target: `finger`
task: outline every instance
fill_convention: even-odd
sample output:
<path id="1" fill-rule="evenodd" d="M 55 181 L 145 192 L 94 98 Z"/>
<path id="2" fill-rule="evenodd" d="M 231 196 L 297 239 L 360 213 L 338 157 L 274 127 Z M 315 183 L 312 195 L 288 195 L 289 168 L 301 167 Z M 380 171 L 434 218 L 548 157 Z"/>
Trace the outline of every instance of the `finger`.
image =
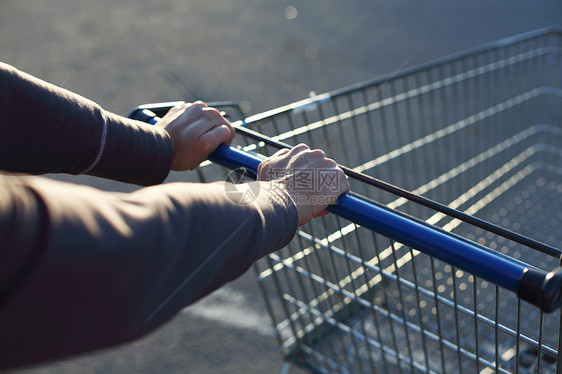
<path id="1" fill-rule="evenodd" d="M 224 112 L 218 112 L 220 116 L 220 122 L 226 125 L 232 133 L 234 137 L 235 132 L 236 132 L 234 127 L 226 117 Z"/>
<path id="2" fill-rule="evenodd" d="M 272 158 L 279 157 L 284 155 L 290 152 L 290 149 L 284 148 L 279 150 L 271 156 L 269 157 Z"/>
<path id="3" fill-rule="evenodd" d="M 236 133 L 235 129 L 230 122 L 225 116 L 225 112 L 220 111 L 217 109 L 213 107 L 208 107 L 203 109 L 204 112 L 208 115 L 210 119 L 228 127 L 232 134 L 232 136 L 231 141 Z"/>
<path id="4" fill-rule="evenodd" d="M 291 159 L 289 163 L 290 168 L 302 169 L 311 168 L 325 168 L 330 166 L 326 161 L 326 156 L 324 152 L 320 150 L 311 150 L 307 147 L 305 148 L 299 148 L 291 155 Z"/>
<path id="5" fill-rule="evenodd" d="M 194 102 L 189 105 L 192 106 L 204 108 L 208 107 L 208 105 L 204 102 L 200 100 L 198 100 Z"/>
<path id="6" fill-rule="evenodd" d="M 176 114 L 174 119 L 179 117 L 183 121 L 191 122 L 202 116 L 202 109 L 206 108 L 206 104 L 202 102 L 196 102 L 194 103 L 185 103 L 181 105 L 174 107 L 168 112 L 168 114 L 172 113 Z"/>
<path id="7" fill-rule="evenodd" d="M 200 144 L 206 152 L 211 152 L 215 150 L 220 144 L 229 142 L 232 140 L 233 134 L 229 128 L 225 124 L 221 124 L 214 127 L 200 136 L 199 141 Z"/>
<path id="8" fill-rule="evenodd" d="M 201 101 L 196 101 L 196 102 L 184 104 L 183 108 L 185 109 L 183 113 L 188 116 L 197 116 L 204 115 L 204 110 L 208 107 L 207 104 Z"/>
<path id="9" fill-rule="evenodd" d="M 171 108 L 170 109 L 167 113 L 170 113 L 177 112 L 177 111 L 185 109 L 186 105 L 188 105 L 188 103 L 183 102 L 175 105 Z"/>
<path id="10" fill-rule="evenodd" d="M 228 120 L 227 120 L 221 115 L 219 111 L 214 108 L 205 106 L 206 104 L 200 102 L 197 104 L 193 104 L 184 114 L 184 119 L 190 125 L 185 127 L 184 131 L 195 134 L 199 137 L 204 133 L 209 131 L 218 126 L 225 125 L 229 130 L 231 134 L 231 139 L 233 138 L 235 131 L 233 127 Z"/>
<path id="11" fill-rule="evenodd" d="M 211 107 L 203 107 L 205 108 L 201 108 L 201 112 L 204 117 L 205 120 L 216 124 L 216 123 L 225 124 L 234 133 L 235 131 L 229 120 L 225 118 L 221 112 L 215 108 Z"/>
<path id="12" fill-rule="evenodd" d="M 234 138 L 236 131 L 233 125 L 225 118 L 221 115 L 224 121 L 223 123 L 227 126 L 232 133 Z"/>
<path id="13" fill-rule="evenodd" d="M 165 119 L 170 121 L 178 117 L 182 114 L 185 109 L 186 102 L 182 104 L 178 104 L 170 108 L 168 111 L 160 120 Z"/>
<path id="14" fill-rule="evenodd" d="M 320 149 L 315 149 L 310 151 L 313 152 L 311 153 L 322 156 L 323 158 L 327 158 L 327 157 L 324 151 Z"/>
<path id="15" fill-rule="evenodd" d="M 201 110 L 203 114 L 204 114 L 206 118 L 216 121 L 224 122 L 228 122 L 228 121 L 221 113 L 218 109 L 211 107 L 202 107 Z"/>
<path id="16" fill-rule="evenodd" d="M 226 126 L 230 134 L 229 138 L 227 142 L 224 143 L 230 146 L 236 134 L 236 132 L 233 126 L 227 121 L 227 122 L 222 125 L 222 126 Z"/>
<path id="17" fill-rule="evenodd" d="M 323 150 L 319 149 L 312 149 L 308 151 L 304 151 L 309 158 L 314 160 L 317 161 L 324 162 L 327 160 L 326 155 Z"/>
<path id="18" fill-rule="evenodd" d="M 302 143 L 301 143 L 290 149 L 291 156 L 294 156 L 305 151 L 311 150 L 310 149 L 306 144 Z"/>
<path id="19" fill-rule="evenodd" d="M 283 157 L 290 152 L 290 149 L 285 148 L 279 150 L 275 153 L 260 163 L 258 167 L 258 174 L 261 180 L 269 180 L 271 176 L 267 171 L 285 169 L 287 164 L 288 160 Z"/>

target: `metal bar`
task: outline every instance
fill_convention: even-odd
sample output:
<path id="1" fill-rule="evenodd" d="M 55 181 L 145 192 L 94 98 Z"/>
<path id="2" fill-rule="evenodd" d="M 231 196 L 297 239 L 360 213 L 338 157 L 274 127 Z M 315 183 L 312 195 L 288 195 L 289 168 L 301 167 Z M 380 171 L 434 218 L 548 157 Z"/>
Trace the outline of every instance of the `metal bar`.
<path id="1" fill-rule="evenodd" d="M 479 323 L 478 308 L 478 296 L 477 279 L 474 275 L 470 275 L 473 280 L 473 302 L 474 308 L 473 313 L 474 311 L 474 332 L 475 350 L 475 354 L 476 358 L 475 359 L 477 372 L 480 372 L 480 349 L 478 328 L 479 326 L 478 321 Z"/>
<path id="2" fill-rule="evenodd" d="M 556 374 L 562 374 L 562 310 L 561 310 L 557 313 L 559 313 L 558 322 L 558 343 L 556 355 Z M 558 261 L 558 265 L 562 266 L 562 255 Z"/>
<path id="3" fill-rule="evenodd" d="M 446 372 L 445 359 L 444 346 L 443 337 L 441 329 L 441 324 L 440 311 L 438 299 L 438 290 L 437 283 L 435 275 L 436 274 L 435 269 L 435 261 L 432 256 L 430 259 L 432 279 L 432 283 L 434 299 L 434 304 L 436 319 L 437 330 L 439 342 L 440 353 L 441 365 L 443 374 Z"/>
<path id="4" fill-rule="evenodd" d="M 517 305 L 517 309 L 516 314 L 517 312 L 516 325 L 516 358 L 515 356 L 516 362 L 516 374 L 518 374 L 520 365 L 519 359 L 521 350 L 521 303 L 518 299 Z"/>
<path id="5" fill-rule="evenodd" d="M 420 294 L 420 290 L 416 268 L 415 260 L 415 256 L 413 254 L 413 249 L 409 248 L 410 253 L 412 260 L 413 281 L 415 289 L 416 300 L 416 304 L 418 307 L 418 323 L 420 327 L 421 333 L 422 347 L 425 365 L 428 372 L 430 366 L 429 357 L 426 339 L 425 335 L 425 331 L 423 319 L 421 311 L 422 310 L 421 303 Z"/>
<path id="6" fill-rule="evenodd" d="M 499 351 L 499 287 L 496 285 L 494 285 L 495 291 L 495 296 L 494 300 L 495 302 L 495 306 L 494 323 L 495 321 L 494 330 L 494 342 L 495 340 L 494 349 L 495 365 L 496 373 L 500 372 L 499 371 L 499 358 L 500 360 Z"/>
<path id="7" fill-rule="evenodd" d="M 540 312 L 539 323 L 539 329 L 538 344 L 537 349 L 538 353 L 537 356 L 538 360 L 537 367 L 537 373 L 542 373 L 543 348 L 543 333 L 544 315 L 542 311 Z"/>
<path id="8" fill-rule="evenodd" d="M 456 268 L 452 266 L 451 272 L 452 286 L 453 300 L 454 308 L 455 330 L 456 341 L 457 349 L 457 357 L 458 363 L 459 373 L 462 374 L 462 364 L 461 345 L 461 341 L 459 325 L 459 307 L 457 299 L 456 273 Z"/>

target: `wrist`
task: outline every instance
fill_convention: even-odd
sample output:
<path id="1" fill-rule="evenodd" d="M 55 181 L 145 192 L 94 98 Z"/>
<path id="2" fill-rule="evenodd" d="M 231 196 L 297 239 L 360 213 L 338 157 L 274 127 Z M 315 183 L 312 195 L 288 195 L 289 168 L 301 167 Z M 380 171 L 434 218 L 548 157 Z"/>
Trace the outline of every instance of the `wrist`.
<path id="1" fill-rule="evenodd" d="M 287 184 L 288 178 L 284 178 L 268 182 L 272 191 L 272 198 L 276 199 L 285 204 L 294 207 L 297 213 L 298 221 L 298 225 L 300 226 L 308 222 L 307 213 L 309 210 L 306 204 L 303 204 L 302 200 L 302 196 L 297 192 L 290 188 Z"/>

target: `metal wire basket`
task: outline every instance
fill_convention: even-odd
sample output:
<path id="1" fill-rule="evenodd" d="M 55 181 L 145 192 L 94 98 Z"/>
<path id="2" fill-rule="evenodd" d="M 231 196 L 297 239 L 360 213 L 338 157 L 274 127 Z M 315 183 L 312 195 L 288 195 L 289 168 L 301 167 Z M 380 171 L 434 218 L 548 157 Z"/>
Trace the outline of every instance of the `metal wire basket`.
<path id="1" fill-rule="evenodd" d="M 487 45 L 390 76 L 311 98 L 248 118 L 236 125 L 261 133 L 241 132 L 236 141 L 244 151 L 268 156 L 274 152 L 276 143 L 305 144 L 325 150 L 328 155 L 351 170 L 350 183 L 352 191 L 407 220 L 477 249 L 509 265 L 498 265 L 496 274 L 482 276 L 487 260 L 468 265 L 477 254 L 466 254 L 467 261 L 449 256 L 403 236 L 367 227 L 349 218 L 331 214 L 300 228 L 290 246 L 259 261 L 255 267 L 279 343 L 286 359 L 318 372 L 360 373 L 458 373 L 560 373 L 559 340 L 562 327 L 558 305 L 547 306 L 544 297 L 559 298 L 559 283 L 549 290 L 545 285 L 562 274 L 554 272 L 560 264 L 562 201 L 562 31 L 541 30 Z M 224 178 L 224 170 L 207 162 L 198 172 L 201 182 Z M 526 267 L 522 278 L 513 280 L 502 271 L 512 263 Z M 354 178 L 353 172 L 378 178 L 374 179 Z M 431 239 L 436 246 L 443 245 L 440 239 Z"/>
<path id="2" fill-rule="evenodd" d="M 246 126 L 291 144 L 302 142 L 324 150 L 340 163 L 488 221 L 557 247 L 562 241 L 562 120 L 561 33 L 550 31 L 510 39 L 405 72 L 304 101 L 247 120 Z M 302 229 L 289 247 L 256 266 L 278 338 L 286 356 L 320 371 L 335 372 L 554 372 L 558 355 L 559 313 L 547 315 L 497 286 L 390 239 L 333 216 L 328 218 Z M 507 255 L 548 271 L 559 266 L 559 253 L 545 254 L 351 178 L 351 190 Z"/>

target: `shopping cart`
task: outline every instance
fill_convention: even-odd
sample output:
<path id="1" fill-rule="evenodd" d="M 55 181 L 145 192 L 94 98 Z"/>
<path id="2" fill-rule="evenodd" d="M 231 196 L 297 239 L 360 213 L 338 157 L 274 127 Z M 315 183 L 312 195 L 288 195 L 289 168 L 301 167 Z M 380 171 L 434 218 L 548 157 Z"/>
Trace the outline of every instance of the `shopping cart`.
<path id="1" fill-rule="evenodd" d="M 261 160 L 281 147 L 303 142 L 326 153 L 346 167 L 352 192 L 328 209 L 334 213 L 300 227 L 293 241 L 285 248 L 259 261 L 255 267 L 279 344 L 287 360 L 317 372 L 362 373 L 513 373 L 562 373 L 559 345 L 562 327 L 560 310 L 562 271 L 555 270 L 560 266 L 562 233 L 562 31 L 542 30 L 511 38 L 366 83 L 314 97 L 234 123 L 239 128 L 236 147 L 221 146 L 197 171 L 199 181 L 224 179 L 230 169 L 245 168 L 254 171 Z M 163 113 L 166 106 L 141 106 L 133 113 L 138 119 L 148 112 Z"/>

